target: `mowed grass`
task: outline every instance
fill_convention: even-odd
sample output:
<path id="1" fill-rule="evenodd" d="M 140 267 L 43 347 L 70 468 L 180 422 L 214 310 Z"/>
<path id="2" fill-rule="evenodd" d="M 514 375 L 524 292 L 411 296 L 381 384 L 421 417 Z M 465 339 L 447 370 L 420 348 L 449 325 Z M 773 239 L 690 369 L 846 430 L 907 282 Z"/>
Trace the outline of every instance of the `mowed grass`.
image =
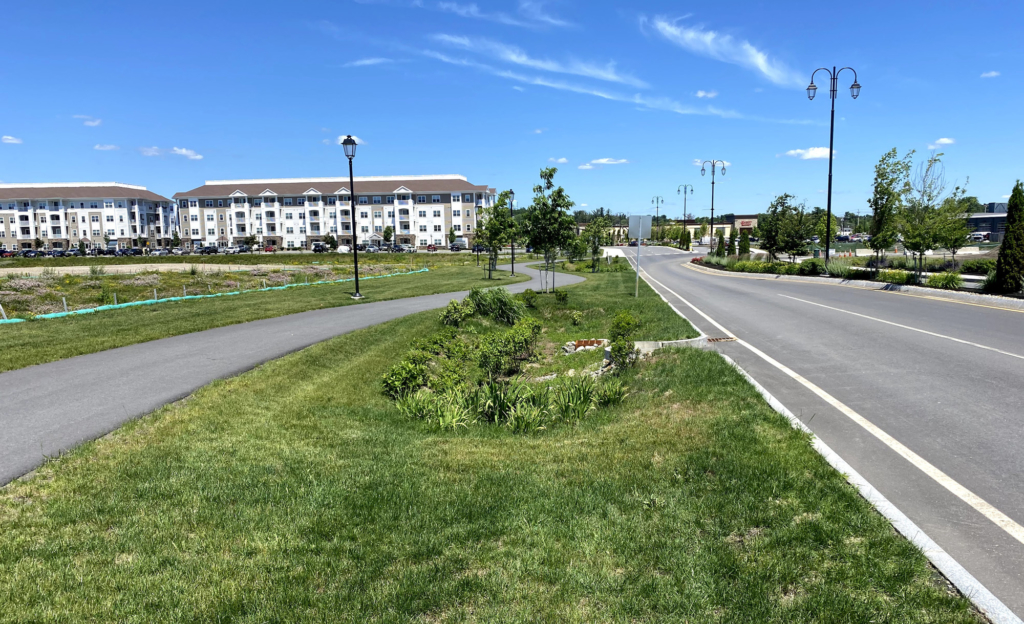
<path id="1" fill-rule="evenodd" d="M 0 621 L 256 622 L 981 622 L 965 599 L 948 594 L 920 553 L 893 531 L 736 372 L 714 353 L 691 350 L 666 351 L 625 378 L 631 394 L 622 405 L 600 411 L 577 427 L 561 425 L 528 437 L 493 425 L 475 425 L 456 433 L 438 433 L 402 417 L 379 393 L 379 377 L 417 339 L 438 331 L 437 312 L 419 314 L 330 340 L 201 391 L 42 467 L 33 480 L 15 482 L 0 493 Z M 621 294 L 633 284 L 614 273 L 569 288 L 571 309 L 604 291 L 606 313 L 637 304 Z M 562 308 L 545 296 L 535 312 L 550 333 L 562 328 Z M 641 300 L 660 316 L 675 315 L 644 285 Z M 643 315 L 648 332 L 659 320 Z"/>
<path id="2" fill-rule="evenodd" d="M 217 327 L 311 310 L 355 304 L 351 297 L 355 285 L 348 283 L 291 288 L 284 291 L 257 292 L 218 298 L 156 304 L 56 319 L 43 319 L 0 326 L 0 372 L 104 350 Z M 487 280 L 481 268 L 467 266 L 437 268 L 424 273 L 360 281 L 360 291 L 368 302 L 464 290 L 477 286 L 485 287 L 526 281 L 525 277 L 510 278 L 508 272 L 495 272 L 496 279 Z"/>

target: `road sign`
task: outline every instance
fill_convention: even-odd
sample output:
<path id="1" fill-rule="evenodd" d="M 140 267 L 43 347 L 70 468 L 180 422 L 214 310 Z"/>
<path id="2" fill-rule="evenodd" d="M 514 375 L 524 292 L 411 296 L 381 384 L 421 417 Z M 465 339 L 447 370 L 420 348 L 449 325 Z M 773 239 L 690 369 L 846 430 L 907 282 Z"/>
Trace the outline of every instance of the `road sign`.
<path id="1" fill-rule="evenodd" d="M 647 239 L 651 237 L 652 215 L 630 215 L 629 220 L 628 239 Z"/>

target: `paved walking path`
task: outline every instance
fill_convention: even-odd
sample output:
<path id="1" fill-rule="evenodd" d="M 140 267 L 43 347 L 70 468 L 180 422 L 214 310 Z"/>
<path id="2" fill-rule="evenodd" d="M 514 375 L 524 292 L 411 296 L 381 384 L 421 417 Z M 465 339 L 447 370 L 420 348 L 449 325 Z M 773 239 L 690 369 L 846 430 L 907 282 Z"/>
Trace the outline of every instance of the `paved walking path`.
<path id="1" fill-rule="evenodd" d="M 46 459 L 112 431 L 128 421 L 188 395 L 212 381 L 239 374 L 265 362 L 339 335 L 425 310 L 441 308 L 454 298 L 461 298 L 468 293 L 464 291 L 317 310 L 212 329 L 56 361 L 0 374 L 0 485 L 8 482 L 38 467 Z M 540 286 L 538 271 L 517 265 L 517 271 L 531 276 L 531 280 L 506 287 L 513 293 Z M 558 274 L 558 285 L 581 282 L 584 278 Z"/>

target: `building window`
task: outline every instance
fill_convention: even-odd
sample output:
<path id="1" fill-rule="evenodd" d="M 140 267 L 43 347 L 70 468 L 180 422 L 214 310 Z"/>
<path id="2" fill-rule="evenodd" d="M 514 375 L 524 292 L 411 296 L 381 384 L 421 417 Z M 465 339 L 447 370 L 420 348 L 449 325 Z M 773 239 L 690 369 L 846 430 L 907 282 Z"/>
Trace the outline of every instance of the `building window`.
<path id="1" fill-rule="evenodd" d="M 423 210 L 419 210 L 421 211 L 418 211 L 418 216 L 421 218 L 426 218 L 427 214 L 427 211 Z"/>
<path id="2" fill-rule="evenodd" d="M 368 204 L 368 198 L 364 196 L 362 196 L 358 198 L 358 203 L 361 204 Z"/>
<path id="3" fill-rule="evenodd" d="M 434 210 L 433 213 L 433 217 L 437 218 L 441 217 L 441 211 L 439 210 Z"/>
<path id="4" fill-rule="evenodd" d="M 261 207 L 263 203 L 261 199 L 254 199 L 252 202 L 252 206 L 257 207 Z"/>
<path id="5" fill-rule="evenodd" d="M 453 217 L 457 217 L 461 216 L 461 211 L 458 209 L 456 209 L 452 211 L 452 213 Z"/>
<path id="6" fill-rule="evenodd" d="M 394 203 L 394 196 L 386 196 L 385 203 Z"/>
<path id="7" fill-rule="evenodd" d="M 292 227 L 286 227 L 286 234 L 293 234 L 294 232 L 294 228 Z"/>
<path id="8" fill-rule="evenodd" d="M 307 200 L 303 197 L 301 197 L 296 199 L 296 205 L 300 206 L 304 206 Z"/>
<path id="9" fill-rule="evenodd" d="M 105 221 L 108 222 L 112 222 L 114 221 L 113 216 L 114 215 L 105 215 Z"/>
<path id="10" fill-rule="evenodd" d="M 464 197 L 464 201 L 467 202 L 472 202 L 473 200 L 473 195 L 471 194 L 466 194 Z"/>
<path id="11" fill-rule="evenodd" d="M 361 226 L 360 231 L 363 233 L 367 233 L 369 230 L 368 226 Z"/>
<path id="12" fill-rule="evenodd" d="M 431 203 L 440 203 L 441 201 L 441 196 L 439 195 L 432 195 L 431 199 Z"/>
<path id="13" fill-rule="evenodd" d="M 379 225 L 375 225 L 374 228 L 374 232 L 377 233 L 381 233 L 383 229 L 383 227 Z"/>
<path id="14" fill-rule="evenodd" d="M 470 210 L 466 210 L 465 212 L 465 216 L 467 217 L 471 217 L 472 215 L 472 211 Z"/>
<path id="15" fill-rule="evenodd" d="M 329 196 L 327 199 L 327 204 L 330 206 L 335 206 L 337 202 L 337 198 L 334 196 Z"/>
<path id="16" fill-rule="evenodd" d="M 422 232 L 427 232 L 427 226 L 425 225 L 420 225 L 419 227 L 419 231 Z"/>
<path id="17" fill-rule="evenodd" d="M 188 203 L 189 207 L 193 208 L 198 207 L 198 200 L 189 200 Z"/>
<path id="18" fill-rule="evenodd" d="M 394 212 L 393 210 L 389 210 L 387 213 L 387 217 L 390 219 L 393 219 L 394 217 Z"/>
<path id="19" fill-rule="evenodd" d="M 318 196 L 311 196 L 308 198 L 308 202 L 312 203 L 316 203 L 320 201 L 320 197 Z"/>
<path id="20" fill-rule="evenodd" d="M 457 224 L 456 223 L 453 227 L 455 232 L 461 232 L 461 225 Z"/>
<path id="21" fill-rule="evenodd" d="M 114 205 L 112 201 L 105 201 L 104 204 L 104 208 L 111 209 L 115 206 Z"/>
<path id="22" fill-rule="evenodd" d="M 419 242 L 420 246 L 426 246 L 428 243 L 428 239 L 420 239 Z"/>
<path id="23" fill-rule="evenodd" d="M 222 213 L 218 215 L 218 220 L 220 221 L 224 221 L 224 214 Z"/>
<path id="24" fill-rule="evenodd" d="M 191 217 L 191 221 L 195 222 L 199 220 L 197 214 L 192 214 Z"/>
<path id="25" fill-rule="evenodd" d="M 471 230 L 472 225 L 467 224 L 465 227 L 466 232 L 470 232 Z"/>
<path id="26" fill-rule="evenodd" d="M 300 220 L 304 220 L 305 218 L 305 214 L 304 212 L 300 212 L 298 215 L 298 217 Z"/>
<path id="27" fill-rule="evenodd" d="M 224 236 L 223 235 L 225 234 L 225 230 L 224 228 L 220 228 L 220 235 Z"/>
<path id="28" fill-rule="evenodd" d="M 96 229 L 92 230 L 92 236 L 96 237 L 100 236 L 101 233 L 100 230 L 94 230 Z"/>
<path id="29" fill-rule="evenodd" d="M 289 212 L 285 213 L 285 219 L 293 219 L 293 214 L 294 213 Z"/>
<path id="30" fill-rule="evenodd" d="M 224 200 L 218 200 L 217 202 L 217 206 L 219 207 L 223 207 L 224 203 Z M 242 203 L 240 202 L 235 202 L 238 203 Z"/>
<path id="31" fill-rule="evenodd" d="M 207 231 L 207 235 L 210 236 L 214 236 L 215 234 L 215 229 L 213 228 L 208 228 Z"/>
<path id="32" fill-rule="evenodd" d="M 291 206 L 292 204 L 292 198 L 285 198 L 284 201 L 284 205 L 287 206 Z"/>
<path id="33" fill-rule="evenodd" d="M 418 195 L 416 201 L 420 203 L 426 203 L 426 196 L 424 195 Z"/>
<path id="34" fill-rule="evenodd" d="M 442 230 L 442 226 L 440 225 L 434 225 L 433 228 L 434 228 L 433 231 L 436 232 L 441 232 Z"/>
<path id="35" fill-rule="evenodd" d="M 380 211 L 374 211 L 373 214 L 374 218 L 377 219 L 381 218 L 382 214 L 382 212 Z"/>
<path id="36" fill-rule="evenodd" d="M 212 222 L 215 220 L 213 214 L 207 214 L 206 217 L 206 221 L 211 222 Z"/>
<path id="37" fill-rule="evenodd" d="M 361 211 L 360 214 L 360 218 L 364 219 L 368 218 L 368 212 L 364 211 Z"/>
<path id="38" fill-rule="evenodd" d="M 381 196 L 373 196 L 372 201 L 373 204 L 381 204 Z"/>

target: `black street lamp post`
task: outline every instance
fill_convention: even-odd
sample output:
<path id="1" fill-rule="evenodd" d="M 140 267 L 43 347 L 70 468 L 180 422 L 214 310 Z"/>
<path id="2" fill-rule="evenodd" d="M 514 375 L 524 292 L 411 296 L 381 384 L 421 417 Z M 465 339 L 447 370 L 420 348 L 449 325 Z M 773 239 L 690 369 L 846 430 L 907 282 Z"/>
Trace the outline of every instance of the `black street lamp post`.
<path id="1" fill-rule="evenodd" d="M 514 213 L 513 209 L 515 196 L 514 191 L 510 189 L 508 192 L 509 202 L 509 206 L 511 225 L 512 238 L 511 243 L 511 277 L 515 277 L 514 269 L 515 269 L 515 230 Z"/>
<path id="2" fill-rule="evenodd" d="M 687 189 L 689 190 L 689 194 L 693 194 L 693 186 L 689 184 L 682 184 L 677 187 L 677 195 L 682 194 L 684 198 L 684 207 L 683 218 L 684 222 L 688 218 L 687 209 Z"/>
<path id="3" fill-rule="evenodd" d="M 652 204 L 656 206 L 656 211 L 655 222 L 658 226 L 657 232 L 658 232 L 657 240 L 660 242 L 661 239 L 660 234 L 661 231 L 659 214 L 660 212 L 660 207 L 664 202 L 664 198 L 661 196 L 654 196 L 652 199 Z"/>
<path id="4" fill-rule="evenodd" d="M 354 189 L 353 161 L 356 151 L 357 142 L 351 135 L 347 135 L 342 142 L 343 148 L 349 164 L 350 184 L 349 193 L 350 217 L 352 224 L 352 247 L 354 263 L 355 279 L 355 293 L 352 298 L 357 299 L 363 298 L 359 290 L 358 256 L 355 211 L 356 203 Z"/>
<path id="5" fill-rule="evenodd" d="M 710 236 L 710 250 L 709 255 L 713 255 L 715 234 L 714 227 L 714 203 L 715 181 L 716 167 L 721 165 L 721 173 L 724 177 L 726 173 L 725 161 L 707 160 L 702 163 L 701 175 L 704 176 L 706 174 L 705 165 L 711 164 L 711 174 L 712 178 L 711 183 L 711 213 Z"/>
<path id="6" fill-rule="evenodd" d="M 852 99 L 858 99 L 861 87 L 858 82 L 856 71 L 850 67 L 846 67 L 836 70 L 834 65 L 831 71 L 827 68 L 819 68 L 812 73 L 811 83 L 807 88 L 807 93 L 809 100 L 813 100 L 816 94 L 817 88 L 814 82 L 814 77 L 818 71 L 824 71 L 829 75 L 830 81 L 831 114 L 830 127 L 829 163 L 825 247 L 825 263 L 829 260 L 831 226 L 831 217 L 833 162 L 835 104 L 838 88 L 838 75 L 845 70 L 851 70 L 854 74 L 854 81 L 850 88 Z"/>

